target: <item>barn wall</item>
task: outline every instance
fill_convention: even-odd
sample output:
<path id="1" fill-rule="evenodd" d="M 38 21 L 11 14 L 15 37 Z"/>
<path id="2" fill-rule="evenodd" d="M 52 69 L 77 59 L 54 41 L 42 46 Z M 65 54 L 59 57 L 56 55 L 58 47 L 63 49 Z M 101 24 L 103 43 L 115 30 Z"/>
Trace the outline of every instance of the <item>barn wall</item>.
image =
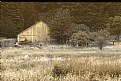
<path id="1" fill-rule="evenodd" d="M 49 39 L 51 37 L 48 36 L 49 32 L 49 28 L 48 27 L 45 23 L 41 22 L 38 22 L 38 23 L 29 28 L 18 35 L 18 43 L 20 41 L 24 41 L 26 39 L 29 41 L 33 41 L 31 42 L 38 41 L 45 41 Z"/>

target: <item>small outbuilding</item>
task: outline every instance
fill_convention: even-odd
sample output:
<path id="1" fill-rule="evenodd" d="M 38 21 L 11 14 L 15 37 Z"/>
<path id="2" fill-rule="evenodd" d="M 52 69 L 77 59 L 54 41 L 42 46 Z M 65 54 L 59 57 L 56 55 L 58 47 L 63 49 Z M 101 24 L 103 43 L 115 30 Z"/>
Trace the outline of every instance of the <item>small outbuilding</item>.
<path id="1" fill-rule="evenodd" d="M 47 24 L 42 21 L 40 21 L 36 23 L 30 27 L 26 29 L 17 35 L 17 39 L 18 43 L 22 42 L 23 41 L 28 41 L 34 43 L 32 42 L 38 41 L 42 42 L 49 41 L 50 38 L 49 33 L 49 28 Z"/>

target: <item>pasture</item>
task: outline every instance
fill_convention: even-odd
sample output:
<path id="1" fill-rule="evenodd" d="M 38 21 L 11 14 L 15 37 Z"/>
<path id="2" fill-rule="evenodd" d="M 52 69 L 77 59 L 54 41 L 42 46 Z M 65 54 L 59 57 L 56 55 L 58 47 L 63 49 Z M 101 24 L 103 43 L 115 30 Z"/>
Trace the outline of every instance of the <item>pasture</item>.
<path id="1" fill-rule="evenodd" d="M 76 49 L 78 48 L 65 49 L 64 47 L 60 49 L 61 48 L 56 48 L 60 46 L 58 46 L 53 49 L 48 49 L 50 48 L 49 46 L 42 49 L 40 49 L 33 47 L 12 48 L 7 48 L 0 50 L 0 59 L 1 57 L 0 65 L 1 63 L 0 81 L 121 81 L 121 45 L 119 44 L 114 45 L 116 46 L 110 46 L 104 47 L 102 51 L 95 47 L 81 48 Z"/>

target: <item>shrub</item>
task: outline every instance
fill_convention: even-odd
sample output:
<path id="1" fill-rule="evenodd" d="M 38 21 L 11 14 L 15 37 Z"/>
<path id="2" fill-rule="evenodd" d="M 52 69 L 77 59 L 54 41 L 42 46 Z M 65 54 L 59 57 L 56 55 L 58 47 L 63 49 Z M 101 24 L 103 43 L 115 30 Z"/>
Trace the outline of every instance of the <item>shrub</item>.
<path id="1" fill-rule="evenodd" d="M 103 37 L 99 36 L 97 40 L 97 45 L 100 50 L 104 49 L 103 48 L 107 43 L 105 39 Z"/>
<path id="2" fill-rule="evenodd" d="M 53 73 L 53 77 L 57 77 L 66 76 L 69 71 L 68 72 L 68 68 L 62 67 L 64 66 L 55 65 L 52 71 Z"/>
<path id="3" fill-rule="evenodd" d="M 84 31 L 79 31 L 76 33 L 74 33 L 70 39 L 71 44 L 75 46 L 77 45 L 82 46 L 86 46 L 89 42 L 89 38 L 88 34 Z"/>

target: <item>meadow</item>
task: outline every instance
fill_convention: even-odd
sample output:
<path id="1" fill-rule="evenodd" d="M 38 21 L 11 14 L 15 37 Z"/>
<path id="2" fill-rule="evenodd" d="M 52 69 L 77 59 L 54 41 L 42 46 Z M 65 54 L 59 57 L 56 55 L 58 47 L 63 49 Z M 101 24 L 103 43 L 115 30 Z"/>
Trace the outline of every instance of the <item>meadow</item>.
<path id="1" fill-rule="evenodd" d="M 110 50 L 113 48 L 105 48 L 101 51 L 97 48 L 93 48 L 67 49 L 43 49 L 38 49 L 26 47 L 27 48 L 7 48 L 0 50 L 0 59 L 1 57 L 0 66 L 1 66 L 0 71 L 1 69 L 0 76 L 0 81 L 121 81 L 121 51 L 120 47 L 119 49 Z"/>

